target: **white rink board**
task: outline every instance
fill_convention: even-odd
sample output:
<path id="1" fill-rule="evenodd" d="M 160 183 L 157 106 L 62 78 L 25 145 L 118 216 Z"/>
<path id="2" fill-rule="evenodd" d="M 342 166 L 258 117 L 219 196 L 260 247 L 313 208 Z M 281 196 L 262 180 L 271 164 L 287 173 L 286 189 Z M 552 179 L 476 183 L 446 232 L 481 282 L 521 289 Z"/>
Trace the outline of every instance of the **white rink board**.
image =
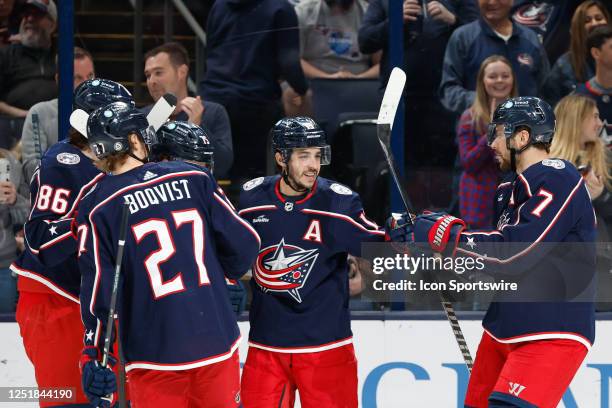
<path id="1" fill-rule="evenodd" d="M 463 370 L 461 357 L 447 322 L 443 320 L 417 320 L 413 321 L 391 320 L 354 320 L 352 324 L 359 367 L 359 394 L 360 406 L 367 408 L 419 408 L 423 407 L 456 408 L 464 406 L 457 396 L 459 384 L 457 372 Z M 612 385 L 612 321 L 597 321 L 597 341 L 570 387 L 571 397 L 558 406 L 565 408 L 612 408 L 610 389 Z M 13 323 L 0 323 L 0 387 L 15 386 L 35 386 L 33 371 L 23 349 L 17 325 Z M 482 332 L 479 320 L 461 322 L 468 343 L 473 355 Z M 248 322 L 240 322 L 244 338 L 240 350 L 241 362 L 246 359 Z M 30 407 L 34 404 L 0 404 L 0 406 Z"/>

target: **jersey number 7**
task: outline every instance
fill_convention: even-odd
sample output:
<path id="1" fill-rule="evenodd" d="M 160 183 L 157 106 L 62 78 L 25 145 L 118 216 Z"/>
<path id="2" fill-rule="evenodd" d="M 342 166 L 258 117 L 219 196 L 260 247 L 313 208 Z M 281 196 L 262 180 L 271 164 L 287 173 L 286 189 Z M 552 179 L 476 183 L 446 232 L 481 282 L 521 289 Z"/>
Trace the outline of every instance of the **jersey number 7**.
<path id="1" fill-rule="evenodd" d="M 149 219 L 131 227 L 137 243 L 150 234 L 155 234 L 159 245 L 159 250 L 152 252 L 144 261 L 155 299 L 186 290 L 180 272 L 170 280 L 164 282 L 160 269 L 160 264 L 164 263 L 175 255 L 176 249 L 169 226 L 168 221 L 164 219 Z M 204 262 L 204 223 L 200 214 L 195 208 L 170 212 L 177 230 L 185 224 L 192 224 L 193 248 L 193 254 L 198 269 L 199 281 L 199 286 L 209 285 L 210 282 Z"/>

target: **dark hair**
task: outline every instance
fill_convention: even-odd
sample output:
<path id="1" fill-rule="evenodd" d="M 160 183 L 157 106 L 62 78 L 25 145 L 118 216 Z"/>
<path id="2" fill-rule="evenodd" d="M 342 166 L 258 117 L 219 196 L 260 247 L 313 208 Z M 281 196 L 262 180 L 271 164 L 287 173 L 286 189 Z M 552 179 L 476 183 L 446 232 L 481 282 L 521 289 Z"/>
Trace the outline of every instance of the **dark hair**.
<path id="1" fill-rule="evenodd" d="M 608 25 L 611 24 L 610 14 L 605 6 L 599 0 L 586 0 L 577 7 L 572 17 L 570 29 L 570 39 L 569 56 L 572 67 L 579 82 L 584 82 L 591 78 L 586 78 L 587 62 L 586 57 L 590 55 L 590 48 L 587 48 L 587 39 L 588 33 L 585 27 L 588 9 L 592 7 L 597 7 L 603 15 Z"/>
<path id="2" fill-rule="evenodd" d="M 189 66 L 189 57 L 188 53 L 186 49 L 182 44 L 175 42 L 167 42 L 150 50 L 146 53 L 144 57 L 144 61 L 161 53 L 168 53 L 171 64 L 175 67 L 177 67 L 181 65 L 185 65 Z"/>
<path id="3" fill-rule="evenodd" d="M 68 135 L 69 140 L 70 144 L 82 150 L 88 147 L 88 142 L 87 138 L 86 138 L 73 128 L 69 128 Z"/>
<path id="4" fill-rule="evenodd" d="M 89 58 L 92 62 L 93 64 L 93 58 L 92 54 L 88 51 L 80 47 L 76 46 L 73 49 L 73 58 L 74 60 L 78 60 L 86 58 Z M 55 57 L 56 70 L 58 70 L 59 72 L 58 59 L 58 54 L 56 54 Z"/>
<path id="5" fill-rule="evenodd" d="M 612 38 L 612 28 L 609 24 L 604 26 L 601 26 L 594 28 L 587 38 L 587 43 L 588 49 L 596 48 L 600 49 L 603 45 L 608 39 Z"/>

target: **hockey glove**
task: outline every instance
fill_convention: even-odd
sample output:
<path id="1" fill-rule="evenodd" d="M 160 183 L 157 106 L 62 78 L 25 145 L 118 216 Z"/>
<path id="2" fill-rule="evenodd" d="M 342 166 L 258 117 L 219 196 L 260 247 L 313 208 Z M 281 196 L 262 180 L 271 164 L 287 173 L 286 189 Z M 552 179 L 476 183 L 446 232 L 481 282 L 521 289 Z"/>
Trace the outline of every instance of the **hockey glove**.
<path id="1" fill-rule="evenodd" d="M 424 213 L 415 219 L 414 224 L 414 238 L 416 242 L 428 242 L 432 250 L 445 255 L 454 256 L 455 251 L 460 237 L 460 234 L 466 227 L 465 221 L 445 213 Z"/>
<path id="2" fill-rule="evenodd" d="M 82 376 L 82 385 L 85 395 L 94 407 L 109 408 L 116 399 L 113 394 L 117 389 L 116 377 L 111 367 L 114 366 L 117 360 L 111 355 L 109 355 L 109 367 L 102 367 L 98 360 L 98 348 L 90 346 L 84 348 L 79 364 Z"/>
<path id="3" fill-rule="evenodd" d="M 409 218 L 411 215 L 406 212 L 399 214 L 394 213 L 387 220 L 385 226 L 385 241 L 398 242 L 414 242 L 412 223 Z"/>
<path id="4" fill-rule="evenodd" d="M 245 310 L 246 307 L 247 293 L 243 283 L 238 280 L 231 280 L 226 278 L 226 284 L 232 306 L 234 312 L 238 315 Z"/>

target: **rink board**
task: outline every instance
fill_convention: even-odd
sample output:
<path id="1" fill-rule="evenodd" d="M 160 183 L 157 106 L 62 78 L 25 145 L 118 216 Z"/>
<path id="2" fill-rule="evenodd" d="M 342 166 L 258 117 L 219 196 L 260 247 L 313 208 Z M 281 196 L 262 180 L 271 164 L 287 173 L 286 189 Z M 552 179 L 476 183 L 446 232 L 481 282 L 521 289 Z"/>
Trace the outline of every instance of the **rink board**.
<path id="1" fill-rule="evenodd" d="M 462 400 L 468 380 L 467 372 L 447 322 L 443 320 L 353 320 L 352 324 L 359 367 L 359 405 L 365 408 L 462 407 Z M 574 408 L 612 408 L 610 397 L 610 388 L 612 377 L 612 320 L 597 321 L 597 341 L 571 385 L 559 407 Z M 32 368 L 24 352 L 16 323 L 0 323 L 0 387 L 15 386 L 35 386 Z M 482 331 L 479 320 L 463 320 L 462 324 L 468 344 L 474 355 Z M 247 352 L 246 336 L 248 332 L 248 322 L 239 322 L 244 337 L 240 350 L 241 361 L 245 360 Z M 31 404 L 12 404 L 16 407 L 34 406 Z M 0 402 L 0 407 L 9 406 Z"/>

